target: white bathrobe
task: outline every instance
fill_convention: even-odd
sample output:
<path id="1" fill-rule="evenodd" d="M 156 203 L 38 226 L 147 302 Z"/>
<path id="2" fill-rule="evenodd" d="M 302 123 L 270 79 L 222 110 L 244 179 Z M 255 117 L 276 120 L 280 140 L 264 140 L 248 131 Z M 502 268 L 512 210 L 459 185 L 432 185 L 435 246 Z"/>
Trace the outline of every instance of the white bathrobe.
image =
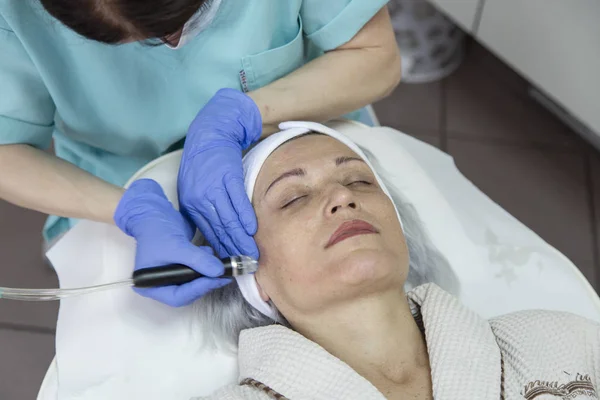
<path id="1" fill-rule="evenodd" d="M 600 392 L 600 325 L 572 314 L 546 311 L 525 311 L 485 320 L 464 306 L 454 297 L 432 283 L 415 288 L 407 296 L 417 322 L 422 320 L 430 359 L 434 399 L 439 400 L 458 399 L 539 399 L 597 399 Z M 233 400 L 249 399 L 254 400 L 280 399 L 303 400 L 381 400 L 386 399 L 373 385 L 343 362 L 312 341 L 293 331 L 280 325 L 245 330 L 240 335 L 238 356 L 240 372 L 239 384 L 226 387 L 206 399 Z"/>

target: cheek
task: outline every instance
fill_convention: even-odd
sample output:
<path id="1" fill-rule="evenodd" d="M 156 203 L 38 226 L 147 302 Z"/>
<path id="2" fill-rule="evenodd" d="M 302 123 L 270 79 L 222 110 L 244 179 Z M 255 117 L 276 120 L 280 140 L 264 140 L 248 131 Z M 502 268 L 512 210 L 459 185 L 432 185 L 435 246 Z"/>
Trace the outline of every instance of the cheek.
<path id="1" fill-rule="evenodd" d="M 392 232 L 389 236 L 393 242 L 397 244 L 400 243 L 405 244 L 405 239 L 403 231 L 402 226 L 394 210 L 392 210 L 392 213 L 389 218 L 386 219 L 387 228 L 389 232 Z"/>
<path id="2" fill-rule="evenodd" d="M 409 266 L 409 253 L 406 241 L 402 228 L 395 213 L 395 210 L 393 210 L 393 218 L 389 218 L 390 230 L 392 232 L 389 236 L 389 244 L 390 248 L 393 253 L 395 258 L 398 263 L 402 268 L 403 274 L 407 274 Z"/>
<path id="3" fill-rule="evenodd" d="M 315 257 L 315 222 L 305 216 L 294 216 L 280 215 L 276 217 L 271 217 L 272 211 L 269 218 L 259 218 L 259 227 L 255 237 L 260 253 L 259 267 L 261 278 L 261 283 L 267 294 L 276 300 L 283 295 L 284 297 L 294 296 L 293 293 L 304 290 L 318 280 L 319 273 L 313 270 L 316 264 Z"/>
<path id="4" fill-rule="evenodd" d="M 398 219 L 395 208 L 390 199 L 386 197 L 379 200 L 374 209 L 381 210 L 379 221 L 382 223 L 382 227 L 385 232 L 386 242 L 391 251 L 393 251 L 399 257 L 403 257 L 407 253 L 406 242 L 400 222 Z"/>
<path id="5" fill-rule="evenodd" d="M 284 216 L 280 216 L 276 218 L 265 218 L 259 219 L 259 227 L 255 237 L 260 253 L 260 266 L 265 268 L 266 275 L 272 276 L 284 272 L 289 269 L 293 272 L 294 270 L 293 265 L 302 263 L 302 258 L 305 253 L 303 250 L 306 246 L 307 235 L 301 235 L 303 227 L 294 221 Z"/>

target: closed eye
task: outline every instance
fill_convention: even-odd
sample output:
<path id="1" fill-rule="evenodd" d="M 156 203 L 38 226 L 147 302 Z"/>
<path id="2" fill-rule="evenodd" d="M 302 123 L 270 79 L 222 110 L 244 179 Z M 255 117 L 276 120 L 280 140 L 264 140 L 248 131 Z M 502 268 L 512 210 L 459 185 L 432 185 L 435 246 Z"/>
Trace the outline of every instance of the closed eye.
<path id="1" fill-rule="evenodd" d="M 303 195 L 305 196 L 300 196 L 296 198 L 293 199 L 281 207 L 281 209 L 284 209 L 292 205 L 301 199 L 307 197 L 307 195 Z"/>
<path id="2" fill-rule="evenodd" d="M 346 185 L 346 186 L 361 185 L 371 185 L 371 182 L 366 181 L 362 180 L 357 180 L 359 181 L 354 181 L 347 184 Z"/>

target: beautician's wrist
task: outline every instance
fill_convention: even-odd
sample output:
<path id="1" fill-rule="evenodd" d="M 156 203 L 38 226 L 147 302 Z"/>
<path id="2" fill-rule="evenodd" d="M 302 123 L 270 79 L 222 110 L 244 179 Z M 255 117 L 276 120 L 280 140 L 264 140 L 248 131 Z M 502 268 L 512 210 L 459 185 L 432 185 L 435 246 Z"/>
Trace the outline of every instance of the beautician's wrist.
<path id="1" fill-rule="evenodd" d="M 261 140 L 279 131 L 278 126 L 280 121 L 277 121 L 272 118 L 273 116 L 272 110 L 263 99 L 261 95 L 260 91 L 255 91 L 247 93 L 247 94 L 254 102 L 258 108 L 261 116 L 262 122 L 262 127 Z"/>
<path id="2" fill-rule="evenodd" d="M 118 208 L 124 195 L 127 189 L 116 186 L 112 186 L 107 193 L 106 205 L 105 209 L 99 217 L 99 222 L 102 222 L 108 224 L 116 225 L 115 216 Z"/>
<path id="3" fill-rule="evenodd" d="M 279 132 L 279 130 L 278 125 L 263 125 L 261 138 L 265 138 L 275 133 Z"/>

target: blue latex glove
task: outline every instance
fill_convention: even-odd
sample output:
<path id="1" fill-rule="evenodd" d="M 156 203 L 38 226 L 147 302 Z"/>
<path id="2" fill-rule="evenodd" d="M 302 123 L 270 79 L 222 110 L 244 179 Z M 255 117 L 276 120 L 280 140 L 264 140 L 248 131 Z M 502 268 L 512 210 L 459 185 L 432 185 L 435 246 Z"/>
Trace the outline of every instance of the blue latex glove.
<path id="1" fill-rule="evenodd" d="M 189 129 L 184 148 L 178 179 L 178 191 L 181 211 L 194 222 L 221 257 L 232 255 L 246 255 L 258 259 L 258 249 L 253 237 L 257 229 L 257 222 L 254 210 L 245 191 L 243 175 L 242 151 L 259 140 L 262 130 L 262 119 L 258 107 L 250 97 L 236 90 L 230 89 L 221 89 L 198 114 Z"/>
<path id="2" fill-rule="evenodd" d="M 197 247 L 191 243 L 195 230 L 182 214 L 175 209 L 169 201 L 158 183 L 148 178 L 133 183 L 123 196 L 114 215 L 114 219 L 118 227 L 128 235 L 134 237 L 137 243 L 135 270 L 156 267 L 175 263 L 186 265 L 207 276 L 214 277 L 222 275 L 224 270 L 222 262 L 214 256 L 211 249 L 207 247 Z M 227 285 L 231 279 L 216 279 L 200 278 L 184 285 L 142 289 L 133 289 L 140 294 L 174 307 L 187 306 L 211 290 Z"/>

